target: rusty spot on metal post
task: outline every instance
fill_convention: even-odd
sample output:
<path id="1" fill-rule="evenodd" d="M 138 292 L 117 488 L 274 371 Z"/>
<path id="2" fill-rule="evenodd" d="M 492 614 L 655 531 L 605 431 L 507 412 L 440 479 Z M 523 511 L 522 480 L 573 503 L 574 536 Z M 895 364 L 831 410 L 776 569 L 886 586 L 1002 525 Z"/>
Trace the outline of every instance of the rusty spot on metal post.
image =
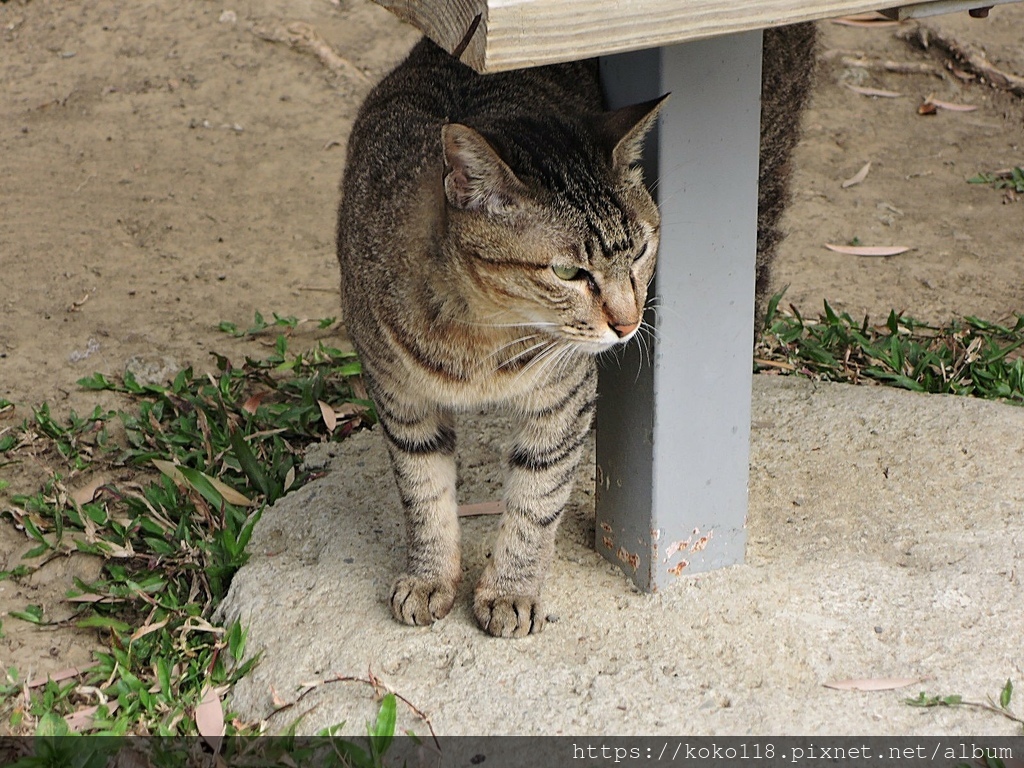
<path id="1" fill-rule="evenodd" d="M 685 560 L 681 560 L 680 562 L 671 568 L 668 569 L 668 573 L 674 576 L 679 577 L 682 573 L 685 568 L 689 565 L 689 561 Z"/>

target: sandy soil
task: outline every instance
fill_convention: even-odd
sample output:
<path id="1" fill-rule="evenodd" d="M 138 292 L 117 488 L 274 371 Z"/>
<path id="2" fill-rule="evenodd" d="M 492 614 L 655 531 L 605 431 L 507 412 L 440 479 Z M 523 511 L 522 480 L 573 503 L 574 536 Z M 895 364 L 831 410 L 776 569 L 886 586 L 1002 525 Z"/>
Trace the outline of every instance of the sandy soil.
<path id="1" fill-rule="evenodd" d="M 134 356 L 158 370 L 212 365 L 211 350 L 237 357 L 258 351 L 254 342 L 233 340 L 215 329 L 220 320 L 246 324 L 257 310 L 317 319 L 339 314 L 333 246 L 334 211 L 347 134 L 361 98 L 415 40 L 417 34 L 366 0 L 306 0 L 288 5 L 287 16 L 270 0 L 125 4 L 110 0 L 11 0 L 0 7 L 0 396 L 18 405 L 0 416 L 0 431 L 20 422 L 34 403 L 49 402 L 56 414 L 117 405 L 113 398 L 79 390 L 75 381 L 95 371 L 118 373 Z M 838 308 L 882 319 L 891 307 L 936 322 L 967 313 L 998 320 L 1024 310 L 1024 201 L 966 180 L 978 172 L 1024 164 L 1024 104 L 1020 98 L 950 75 L 936 50 L 921 51 L 896 37 L 901 28 L 861 29 L 826 24 L 821 76 L 797 159 L 796 194 L 776 275 L 791 302 L 813 316 L 825 297 Z M 65 629 L 40 632 L 5 612 L 40 603 L 54 620 L 71 614 L 61 599 L 72 575 L 87 577 L 97 566 L 83 558 L 52 562 L 24 583 L 0 582 L 1 663 L 35 674 L 86 662 L 95 637 Z M 997 7 L 987 21 L 945 16 L 926 23 L 962 40 L 984 44 L 993 64 L 1024 75 L 1024 6 Z M 307 22 L 341 57 L 332 69 L 311 52 L 279 42 L 293 22 Z M 834 254 L 822 246 L 855 239 L 866 245 L 907 245 L 914 250 L 889 259 Z M 12 492 L 28 491 L 47 469 L 30 461 L 0 468 Z M 29 544 L 7 521 L 0 524 L 0 569 L 12 568 Z M 936 74 L 903 74 L 849 65 L 849 59 L 935 64 Z M 929 93 L 941 100 L 978 106 L 977 111 L 918 116 L 917 107 Z M 846 85 L 899 91 L 900 99 L 861 96 Z M 864 182 L 844 189 L 841 183 L 872 162 Z"/>

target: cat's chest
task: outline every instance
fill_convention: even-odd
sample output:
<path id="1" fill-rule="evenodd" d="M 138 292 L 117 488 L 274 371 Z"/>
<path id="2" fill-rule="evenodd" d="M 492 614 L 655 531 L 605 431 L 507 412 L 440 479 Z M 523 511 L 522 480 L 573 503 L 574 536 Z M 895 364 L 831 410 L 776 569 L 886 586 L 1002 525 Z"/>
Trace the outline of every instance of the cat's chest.
<path id="1" fill-rule="evenodd" d="M 581 365 L 593 364 L 589 356 L 574 349 L 564 341 L 546 336 L 527 334 L 471 343 L 460 342 L 457 349 L 445 343 L 444 334 L 435 339 L 435 344 L 398 344 L 404 380 L 422 397 L 453 408 L 462 409 L 515 403 L 528 397 L 539 388 L 556 387 L 567 377 L 572 378 Z"/>

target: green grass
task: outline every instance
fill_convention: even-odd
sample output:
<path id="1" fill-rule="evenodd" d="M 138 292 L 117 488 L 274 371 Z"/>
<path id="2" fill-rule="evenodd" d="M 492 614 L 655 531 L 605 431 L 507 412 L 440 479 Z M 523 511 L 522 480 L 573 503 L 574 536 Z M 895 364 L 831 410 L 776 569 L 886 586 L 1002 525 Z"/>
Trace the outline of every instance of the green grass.
<path id="1" fill-rule="evenodd" d="M 1004 172 L 990 173 L 980 173 L 969 179 L 967 183 L 991 185 L 994 189 L 1010 189 L 1017 193 L 1024 193 L 1024 170 L 1020 167 L 1015 167 Z"/>
<path id="2" fill-rule="evenodd" d="M 13 495 L 3 512 L 33 543 L 22 565 L 0 573 L 0 580 L 24 578 L 53 558 L 86 553 L 103 558 L 102 578 L 89 584 L 77 579 L 67 593 L 78 612 L 69 623 L 100 638 L 105 646 L 91 669 L 72 679 L 29 688 L 14 668 L 0 674 L 0 719 L 12 733 L 59 732 L 67 717 L 83 718 L 83 733 L 182 735 L 196 733 L 195 711 L 207 689 L 225 690 L 247 673 L 257 659 L 245 659 L 245 633 L 239 624 L 216 626 L 210 621 L 235 572 L 246 560 L 245 548 L 264 506 L 311 478 L 300 462 L 310 442 L 342 439 L 359 426 L 374 421 L 373 408 L 360 384 L 361 365 L 354 354 L 319 344 L 297 354 L 289 349 L 289 335 L 281 334 L 267 357 L 235 366 L 227 357 L 215 355 L 215 373 L 179 372 L 170 386 L 143 386 L 128 373 L 115 379 L 99 373 L 78 382 L 87 389 L 120 392 L 132 405 L 126 409 L 58 419 L 43 404 L 19 427 L 0 432 L 0 469 L 33 458 L 55 469 L 37 493 Z M 53 626 L 39 606 L 27 605 L 7 619 Z M 296 328 L 298 321 L 278 318 L 270 325 L 259 317 L 250 332 Z M 251 726 L 228 716 L 227 733 L 246 732 Z M 324 410 L 349 405 L 327 428 Z M 90 719 L 81 713 L 96 706 Z"/>
<path id="3" fill-rule="evenodd" d="M 857 323 L 846 313 L 836 313 L 827 301 L 817 321 L 808 321 L 792 305 L 787 312 L 779 309 L 781 293 L 772 298 L 766 314 L 765 330 L 755 352 L 755 370 L 797 374 L 828 381 L 885 384 L 919 392 L 967 395 L 1019 404 L 1024 402 L 1024 316 L 1017 316 L 1012 324 L 997 324 L 970 316 L 943 326 L 929 325 L 892 311 L 883 325 L 872 325 L 867 318 Z"/>
<path id="4" fill-rule="evenodd" d="M 968 700 L 959 694 L 947 695 L 929 695 L 923 691 L 915 698 L 904 700 L 908 705 L 922 708 L 953 707 L 971 708 L 999 715 L 1017 724 L 1021 734 L 1024 734 L 1024 717 L 1014 712 L 1011 707 L 1014 688 L 1012 681 L 1008 679 L 1000 691 L 998 699 L 991 699 L 985 702 Z"/>

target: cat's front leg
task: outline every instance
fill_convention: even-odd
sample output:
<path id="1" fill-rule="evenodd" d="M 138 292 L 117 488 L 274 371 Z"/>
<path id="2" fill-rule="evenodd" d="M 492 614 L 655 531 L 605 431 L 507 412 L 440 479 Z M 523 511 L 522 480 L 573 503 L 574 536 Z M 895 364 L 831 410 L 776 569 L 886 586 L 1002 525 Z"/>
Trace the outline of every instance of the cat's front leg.
<path id="1" fill-rule="evenodd" d="M 481 627 L 494 637 L 522 637 L 541 630 L 547 620 L 541 610 L 540 591 L 553 557 L 557 527 L 572 490 L 577 468 L 584 451 L 594 411 L 596 392 L 596 368 L 591 358 L 581 358 L 560 378 L 533 393 L 520 404 L 521 422 L 508 457 L 508 474 L 505 493 L 506 508 L 492 554 L 475 591 L 474 612 Z"/>
<path id="2" fill-rule="evenodd" d="M 427 625 L 447 615 L 451 609 L 461 575 L 460 549 L 456 494 L 455 433 L 450 415 L 437 409 L 418 412 L 410 408 L 401 408 L 389 398 L 375 398 L 406 520 L 408 552 L 407 570 L 394 582 L 389 600 L 394 615 L 399 621 L 414 625 Z"/>

